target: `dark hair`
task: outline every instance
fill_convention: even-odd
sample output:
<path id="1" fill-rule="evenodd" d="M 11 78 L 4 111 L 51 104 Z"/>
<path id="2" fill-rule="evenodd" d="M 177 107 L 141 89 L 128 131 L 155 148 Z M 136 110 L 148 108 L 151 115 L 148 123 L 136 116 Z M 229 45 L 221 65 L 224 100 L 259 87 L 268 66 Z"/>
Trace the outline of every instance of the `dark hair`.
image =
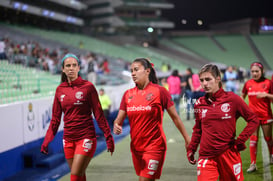
<path id="1" fill-rule="evenodd" d="M 80 64 L 78 57 L 76 55 L 69 53 L 65 55 L 64 56 L 61 61 L 62 65 L 62 68 L 64 68 L 64 60 L 67 58 L 71 57 L 76 59 L 78 63 L 79 66 Z M 61 74 L 61 84 L 63 82 L 67 82 L 68 80 L 66 75 L 63 71 Z M 79 72 L 78 75 L 79 77 Z"/>
<path id="2" fill-rule="evenodd" d="M 191 76 L 193 73 L 193 72 L 191 68 L 189 66 L 186 70 L 190 72 Z"/>
<path id="3" fill-rule="evenodd" d="M 133 61 L 134 62 L 138 62 L 142 64 L 144 66 L 145 70 L 148 68 L 150 69 L 149 80 L 153 83 L 158 84 L 158 81 L 155 70 L 152 64 L 148 59 L 144 58 L 138 58 Z"/>
<path id="4" fill-rule="evenodd" d="M 173 69 L 172 76 L 174 76 L 178 77 L 179 76 L 178 71 L 176 68 L 174 71 Z"/>
<path id="5" fill-rule="evenodd" d="M 219 87 L 221 88 L 222 86 L 221 77 L 221 73 L 219 69 L 216 65 L 212 64 L 205 64 L 200 70 L 198 74 L 200 78 L 200 75 L 206 72 L 207 72 L 211 73 L 214 78 L 220 77 Z"/>
<path id="6" fill-rule="evenodd" d="M 250 69 L 254 66 L 256 66 L 260 68 L 262 74 L 259 80 L 257 81 L 263 81 L 265 79 L 264 72 L 264 67 L 262 63 L 260 62 L 253 62 L 250 67 Z"/>

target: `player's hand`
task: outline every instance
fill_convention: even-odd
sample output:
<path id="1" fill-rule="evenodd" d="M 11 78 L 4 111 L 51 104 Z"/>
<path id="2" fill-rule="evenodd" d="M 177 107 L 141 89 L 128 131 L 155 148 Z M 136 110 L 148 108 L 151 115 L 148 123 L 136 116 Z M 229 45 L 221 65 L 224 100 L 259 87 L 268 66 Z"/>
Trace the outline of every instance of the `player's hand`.
<path id="1" fill-rule="evenodd" d="M 246 148 L 245 143 L 244 142 L 240 142 L 238 139 L 235 141 L 235 145 L 237 149 L 239 152 L 245 150 Z"/>
<path id="2" fill-rule="evenodd" d="M 263 92 L 265 93 L 259 93 L 255 96 L 258 98 L 266 98 L 267 97 L 267 93 Z"/>
<path id="3" fill-rule="evenodd" d="M 122 133 L 122 126 L 118 125 L 120 124 L 115 123 L 114 126 L 113 130 L 114 134 L 118 135 Z"/>
<path id="4" fill-rule="evenodd" d="M 196 161 L 194 157 L 194 153 L 192 151 L 188 151 L 187 154 L 187 156 L 189 163 L 193 165 L 196 164 Z"/>
<path id="5" fill-rule="evenodd" d="M 48 146 L 42 145 L 41 148 L 40 152 L 44 154 L 48 155 Z"/>
<path id="6" fill-rule="evenodd" d="M 111 152 L 111 157 L 113 153 L 115 148 L 114 140 L 111 134 L 106 138 L 107 150 L 109 152 Z"/>

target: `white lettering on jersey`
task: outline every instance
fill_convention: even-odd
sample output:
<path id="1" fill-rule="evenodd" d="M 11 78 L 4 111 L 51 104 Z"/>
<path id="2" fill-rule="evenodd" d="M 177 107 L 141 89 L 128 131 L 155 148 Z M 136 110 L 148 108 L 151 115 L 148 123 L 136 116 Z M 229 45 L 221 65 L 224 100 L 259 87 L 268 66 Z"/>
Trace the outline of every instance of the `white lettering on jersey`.
<path id="1" fill-rule="evenodd" d="M 224 119 L 230 119 L 232 117 L 228 114 L 225 114 L 225 116 L 221 118 Z"/>
<path id="2" fill-rule="evenodd" d="M 145 106 L 139 105 L 141 106 L 135 106 L 127 107 L 127 112 L 136 111 L 151 111 L 151 106 Z"/>
<path id="3" fill-rule="evenodd" d="M 252 91 L 254 92 L 248 92 L 248 96 L 255 96 L 261 93 L 266 93 L 264 92 L 258 92 Z"/>

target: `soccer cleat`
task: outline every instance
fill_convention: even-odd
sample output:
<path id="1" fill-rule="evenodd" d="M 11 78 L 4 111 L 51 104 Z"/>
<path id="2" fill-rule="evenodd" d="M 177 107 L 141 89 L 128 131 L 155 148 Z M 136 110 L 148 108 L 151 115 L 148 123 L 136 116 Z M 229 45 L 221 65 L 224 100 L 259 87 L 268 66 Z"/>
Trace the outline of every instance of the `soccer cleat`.
<path id="1" fill-rule="evenodd" d="M 256 171 L 257 169 L 257 168 L 256 164 L 252 163 L 254 164 L 250 164 L 250 166 L 247 170 L 247 173 L 251 173 Z"/>

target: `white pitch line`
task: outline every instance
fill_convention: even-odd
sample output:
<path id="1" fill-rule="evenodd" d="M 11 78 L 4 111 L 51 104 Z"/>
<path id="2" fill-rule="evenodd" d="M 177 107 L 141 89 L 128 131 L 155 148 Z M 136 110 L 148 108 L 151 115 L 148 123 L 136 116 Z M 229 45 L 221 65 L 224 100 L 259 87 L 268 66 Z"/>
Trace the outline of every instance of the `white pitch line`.
<path id="1" fill-rule="evenodd" d="M 264 173 L 263 174 L 264 181 L 272 181 L 272 179 L 270 167 L 270 163 L 269 156 L 268 147 L 266 141 L 264 139 L 263 131 L 261 130 L 260 129 L 261 135 L 260 139 L 262 140 L 262 153 Z"/>

